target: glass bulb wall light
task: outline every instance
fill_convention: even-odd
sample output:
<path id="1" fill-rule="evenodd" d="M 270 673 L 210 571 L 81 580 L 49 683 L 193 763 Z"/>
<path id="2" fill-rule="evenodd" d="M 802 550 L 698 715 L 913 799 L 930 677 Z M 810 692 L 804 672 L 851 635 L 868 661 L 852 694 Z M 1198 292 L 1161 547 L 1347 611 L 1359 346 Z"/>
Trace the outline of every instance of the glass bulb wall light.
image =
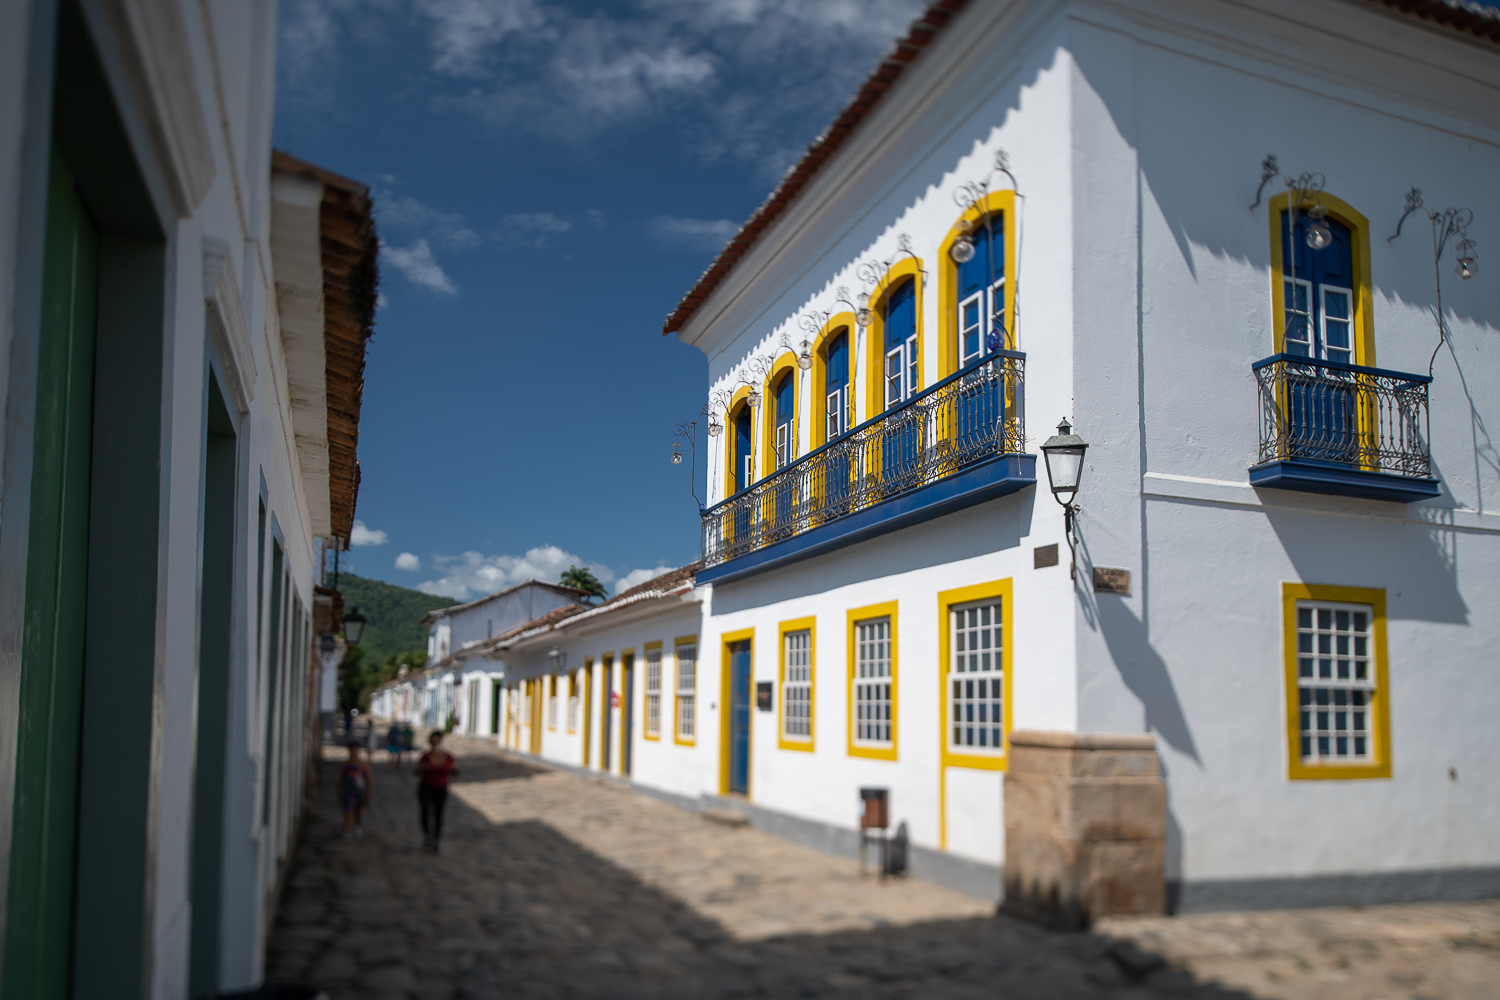
<path id="1" fill-rule="evenodd" d="M 797 365 L 799 369 L 804 371 L 809 370 L 812 366 L 812 359 L 806 344 L 804 342 L 804 349 L 797 359 Z"/>
<path id="2" fill-rule="evenodd" d="M 674 465 L 680 465 L 683 458 L 679 442 L 674 442 L 671 458 L 671 463 Z"/>
<path id="3" fill-rule="evenodd" d="M 956 263 L 963 264 L 972 260 L 975 254 L 975 246 L 969 236 L 965 235 L 955 240 L 950 249 L 950 256 Z"/>
<path id="4" fill-rule="evenodd" d="M 749 405 L 753 408 L 758 408 L 761 403 L 761 394 L 758 387 L 752 385 L 748 394 L 748 399 Z"/>
<path id="5" fill-rule="evenodd" d="M 1325 221 L 1326 211 L 1321 205 L 1315 205 L 1308 213 L 1312 223 L 1307 229 L 1305 240 L 1308 247 L 1314 250 L 1320 250 L 1330 245 L 1333 240 L 1332 231 Z"/>
<path id="6" fill-rule="evenodd" d="M 1476 248 L 1472 240 L 1465 238 L 1458 242 L 1455 248 L 1456 259 L 1455 274 L 1463 280 L 1467 280 L 1471 278 L 1477 273 Z"/>
<path id="7" fill-rule="evenodd" d="M 722 432 L 722 425 L 719 421 L 716 416 L 710 416 L 707 428 L 707 431 L 710 437 L 716 437 Z"/>

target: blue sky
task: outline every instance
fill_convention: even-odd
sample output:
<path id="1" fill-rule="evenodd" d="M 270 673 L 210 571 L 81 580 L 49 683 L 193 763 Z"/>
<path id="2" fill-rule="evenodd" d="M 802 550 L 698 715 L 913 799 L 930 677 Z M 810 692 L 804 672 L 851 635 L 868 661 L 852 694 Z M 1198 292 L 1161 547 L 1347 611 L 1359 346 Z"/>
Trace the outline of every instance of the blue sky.
<path id="1" fill-rule="evenodd" d="M 687 465 L 671 466 L 672 425 L 697 413 L 706 387 L 706 362 L 697 350 L 660 335 L 661 322 L 722 245 L 844 103 L 923 5 L 921 0 L 655 0 L 598 4 L 519 0 L 282 0 L 275 145 L 371 185 L 382 242 L 382 299 L 368 356 L 359 454 L 363 473 L 354 546 L 343 565 L 358 573 L 466 600 L 532 576 L 551 580 L 572 562 L 590 566 L 609 585 L 628 585 L 697 557 L 697 519 Z"/>

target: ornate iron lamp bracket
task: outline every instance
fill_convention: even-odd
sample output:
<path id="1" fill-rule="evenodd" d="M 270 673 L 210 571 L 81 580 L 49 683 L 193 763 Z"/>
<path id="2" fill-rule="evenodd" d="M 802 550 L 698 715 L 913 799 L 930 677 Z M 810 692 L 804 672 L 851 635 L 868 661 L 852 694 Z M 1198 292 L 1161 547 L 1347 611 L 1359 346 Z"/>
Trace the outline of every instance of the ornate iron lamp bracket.
<path id="1" fill-rule="evenodd" d="M 1442 303 L 1441 262 L 1450 240 L 1454 240 L 1455 273 L 1465 281 L 1477 273 L 1477 246 L 1467 233 L 1467 228 L 1473 221 L 1473 213 L 1471 209 L 1450 207 L 1437 212 L 1425 205 L 1421 189 L 1413 187 L 1406 193 L 1404 210 L 1395 232 L 1386 242 L 1391 243 L 1400 236 L 1405 222 L 1412 214 L 1420 212 L 1428 218 L 1432 230 L 1436 305 L 1433 312 L 1438 328 L 1439 339 L 1429 362 L 1429 377 L 1433 374 L 1436 356 L 1443 343 L 1451 338 Z"/>

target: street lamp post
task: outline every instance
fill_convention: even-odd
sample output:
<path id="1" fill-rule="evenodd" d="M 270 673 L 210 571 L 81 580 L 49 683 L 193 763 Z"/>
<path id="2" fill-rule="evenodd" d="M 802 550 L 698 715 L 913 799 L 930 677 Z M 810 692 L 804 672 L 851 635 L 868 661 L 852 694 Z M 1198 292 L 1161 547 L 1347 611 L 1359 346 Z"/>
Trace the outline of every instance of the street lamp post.
<path id="1" fill-rule="evenodd" d="M 356 607 L 344 615 L 342 619 L 346 641 L 351 645 L 357 645 L 367 620 Z"/>
<path id="2" fill-rule="evenodd" d="M 1076 580 L 1076 542 L 1074 532 L 1074 518 L 1081 509 L 1074 501 L 1081 480 L 1084 456 L 1089 444 L 1073 432 L 1066 417 L 1058 424 L 1057 433 L 1040 446 L 1043 452 L 1053 496 L 1065 511 L 1065 534 L 1070 550 L 1070 576 Z"/>

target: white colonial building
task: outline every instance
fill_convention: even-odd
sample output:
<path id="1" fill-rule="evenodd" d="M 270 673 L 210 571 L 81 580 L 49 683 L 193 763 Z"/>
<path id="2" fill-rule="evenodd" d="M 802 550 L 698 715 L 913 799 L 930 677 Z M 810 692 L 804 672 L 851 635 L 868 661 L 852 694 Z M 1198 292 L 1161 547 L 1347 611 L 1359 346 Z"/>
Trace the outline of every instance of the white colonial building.
<path id="1" fill-rule="evenodd" d="M 668 318 L 665 331 L 704 350 L 711 372 L 696 455 L 708 465 L 702 566 L 628 616 L 620 603 L 533 624 L 474 649 L 506 660 L 505 744 L 567 763 L 627 774 L 642 787 L 749 810 L 756 822 L 838 850 L 852 846 L 861 787 L 881 788 L 915 844 L 913 870 L 998 893 L 1003 868 L 1009 906 L 1066 923 L 1117 911 L 1477 896 L 1500 892 L 1500 781 L 1487 765 L 1500 750 L 1500 676 L 1492 669 L 1500 642 L 1500 458 L 1486 428 L 1500 419 L 1500 286 L 1480 257 L 1500 222 L 1500 14 L 1467 3 L 1314 0 L 941 3 L 933 5 Z M 1076 491 L 1051 492 L 1041 449 L 1062 417 L 1058 445 L 1086 446 Z M 684 739 L 667 705 L 686 675 L 693 720 Z"/>
<path id="2" fill-rule="evenodd" d="M 420 620 L 429 628 L 427 659 L 421 670 L 410 672 L 372 692 L 371 708 L 376 717 L 446 729 L 451 720 L 454 730 L 470 735 L 499 733 L 499 692 L 504 673 L 500 665 L 466 655 L 466 651 L 558 607 L 585 607 L 589 594 L 575 588 L 532 579 L 472 601 L 431 611 Z"/>
<path id="3" fill-rule="evenodd" d="M 182 1000 L 255 986 L 318 748 L 319 638 L 337 630 L 337 594 L 320 584 L 324 551 L 348 544 L 359 477 L 355 456 L 365 347 L 374 317 L 377 245 L 365 186 L 271 151 L 276 5 L 214 0 L 21 0 L 0 5 L 0 537 L 0 995 L 19 998 L 101 997 Z"/>

